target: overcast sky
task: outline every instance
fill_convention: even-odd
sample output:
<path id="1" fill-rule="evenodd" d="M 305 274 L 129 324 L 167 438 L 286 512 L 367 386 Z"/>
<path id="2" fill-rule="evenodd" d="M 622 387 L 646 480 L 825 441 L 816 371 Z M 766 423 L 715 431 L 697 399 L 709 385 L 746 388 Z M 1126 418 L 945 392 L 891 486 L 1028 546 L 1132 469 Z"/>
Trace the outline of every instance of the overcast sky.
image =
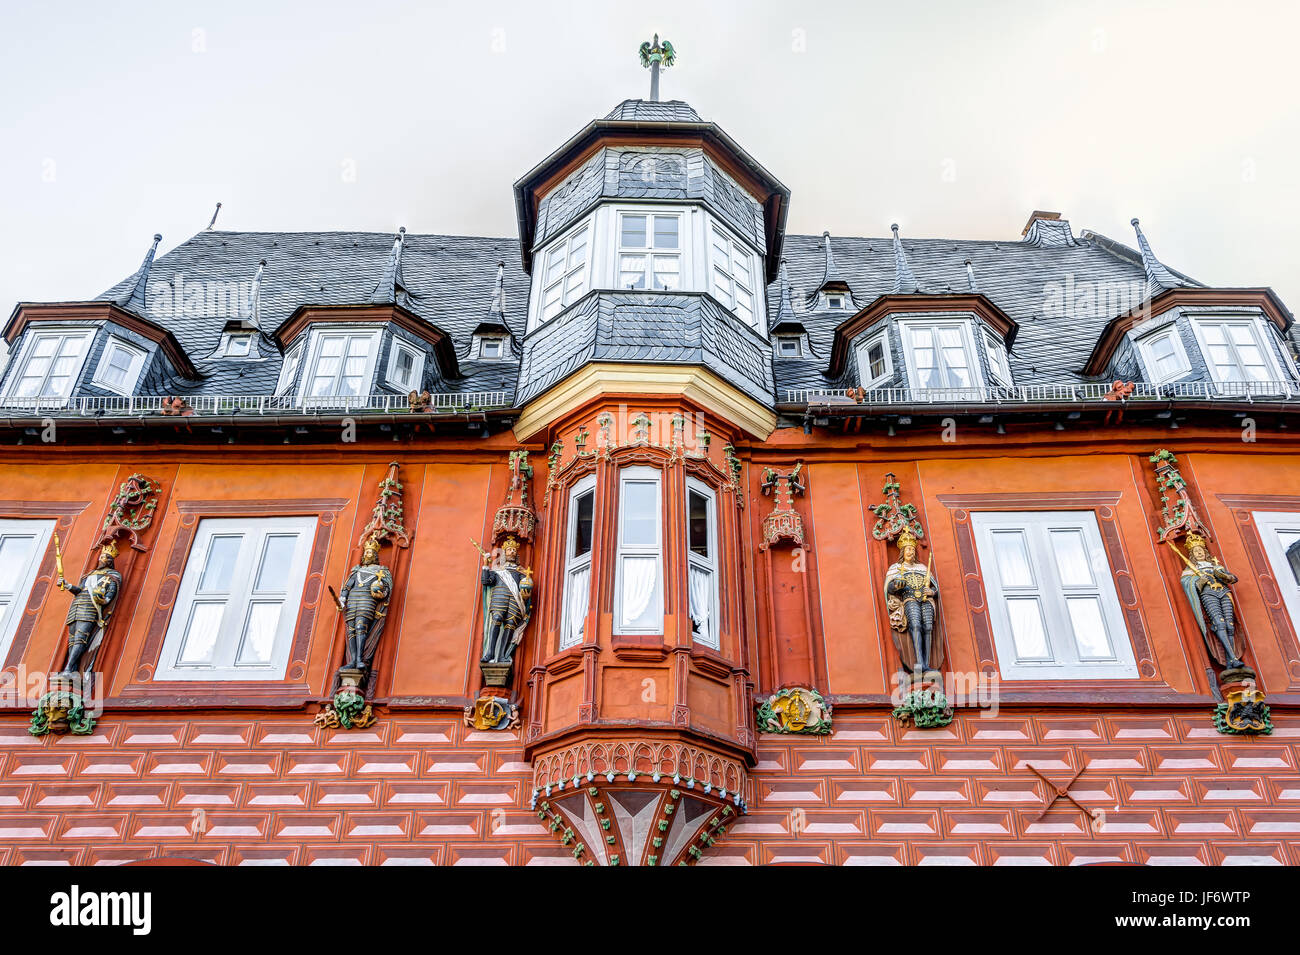
<path id="1" fill-rule="evenodd" d="M 206 226 L 216 201 L 224 202 L 218 227 L 233 230 L 362 230 L 489 235 L 514 234 L 513 181 L 588 121 L 649 88 L 636 48 L 656 30 L 674 43 L 680 58 L 662 79 L 663 98 L 683 99 L 720 125 L 792 190 L 789 232 L 882 236 L 898 220 L 905 235 L 1015 239 L 1032 209 L 1060 210 L 1074 224 L 1133 244 L 1129 219 L 1137 215 L 1164 262 L 1213 285 L 1272 285 L 1292 309 L 1300 308 L 1300 187 L 1297 182 L 1300 112 L 1294 43 L 1300 23 L 1295 3 L 917 2 L 609 3 L 483 0 L 474 3 L 316 2 L 5 2 L 0 11 L 0 305 L 6 317 L 16 301 L 89 299 L 135 270 L 155 231 L 167 250 Z"/>

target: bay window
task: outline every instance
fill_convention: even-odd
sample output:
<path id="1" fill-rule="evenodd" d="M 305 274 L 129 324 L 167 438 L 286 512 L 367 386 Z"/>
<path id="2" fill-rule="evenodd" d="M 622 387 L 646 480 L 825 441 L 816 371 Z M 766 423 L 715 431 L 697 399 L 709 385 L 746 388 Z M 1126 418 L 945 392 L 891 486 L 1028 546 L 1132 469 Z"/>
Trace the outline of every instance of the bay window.
<path id="1" fill-rule="evenodd" d="M 393 337 L 387 373 L 387 378 L 389 385 L 402 391 L 419 390 L 422 380 L 425 356 L 422 350 L 403 340 Z"/>
<path id="2" fill-rule="evenodd" d="M 591 222 L 586 222 L 572 230 L 566 237 L 555 242 L 545 254 L 542 285 L 542 320 L 549 319 L 582 296 L 589 289 L 589 242 L 591 231 Z"/>
<path id="3" fill-rule="evenodd" d="M 658 214 L 624 212 L 619 215 L 618 272 L 617 287 L 621 289 L 646 289 L 654 291 L 672 290 L 680 288 L 682 268 L 681 213 Z"/>
<path id="4" fill-rule="evenodd" d="M 1095 516 L 1091 511 L 1054 512 L 978 512 L 971 515 L 1003 679 L 1137 678 L 1138 673 Z"/>
<path id="5" fill-rule="evenodd" d="M 646 467 L 629 467 L 621 471 L 619 480 L 617 545 L 615 560 L 615 593 L 614 632 L 625 634 L 655 634 L 663 632 L 663 591 L 661 474 L 657 469 Z"/>
<path id="6" fill-rule="evenodd" d="M 859 383 L 861 387 L 869 389 L 883 384 L 892 378 L 892 361 L 890 353 L 887 331 L 881 331 L 865 340 L 859 347 L 857 357 L 858 363 Z"/>
<path id="7" fill-rule="evenodd" d="M 688 597 L 693 641 L 715 649 L 719 649 L 718 596 L 717 510 L 715 492 L 696 479 L 688 479 L 686 492 Z"/>
<path id="8" fill-rule="evenodd" d="M 29 332 L 27 341 L 14 366 L 6 398 L 35 399 L 41 405 L 65 404 L 70 397 L 86 358 L 94 333 L 92 327 L 68 330 Z"/>
<path id="9" fill-rule="evenodd" d="M 1220 383 L 1270 381 L 1282 380 L 1282 376 L 1261 334 L 1261 327 L 1256 319 L 1247 318 L 1238 320 L 1218 319 L 1197 319 L 1192 324 L 1213 379 Z"/>
<path id="10" fill-rule="evenodd" d="M 41 559 L 45 552 L 54 527 L 54 520 L 0 520 L 0 664 L 6 658 L 28 600 Z"/>
<path id="11" fill-rule="evenodd" d="M 147 354 L 143 349 L 129 344 L 111 335 L 104 348 L 92 379 L 93 383 L 121 395 L 128 395 L 132 394 L 139 379 Z"/>
<path id="12" fill-rule="evenodd" d="M 720 225 L 713 223 L 711 227 L 711 261 L 712 291 L 721 302 L 733 311 L 738 318 L 750 325 L 755 324 L 755 298 L 754 257 L 744 245 L 734 238 Z"/>
<path id="13" fill-rule="evenodd" d="M 275 518 L 210 518 L 200 521 L 176 599 L 155 679 L 184 680 L 217 679 L 282 680 L 286 668 L 294 624 L 298 616 L 316 519 L 311 517 L 279 517 Z"/>
<path id="14" fill-rule="evenodd" d="M 284 353 L 280 372 L 275 391 L 275 395 L 281 395 L 291 389 L 295 381 L 301 364 L 305 346 L 303 342 L 299 342 Z"/>
<path id="15" fill-rule="evenodd" d="M 1157 384 L 1165 383 L 1181 377 L 1190 371 L 1190 365 L 1177 328 L 1172 324 L 1165 328 L 1139 339 L 1137 345 L 1151 382 Z"/>
<path id="16" fill-rule="evenodd" d="M 561 649 L 582 643 L 590 593 L 594 521 L 595 477 L 590 476 L 578 482 L 570 492 L 566 541 L 562 622 L 559 643 Z"/>
<path id="17" fill-rule="evenodd" d="M 983 329 L 983 339 L 991 378 L 999 384 L 1009 387 L 1012 383 L 1008 358 L 1005 346 L 1002 340 L 988 329 Z"/>
<path id="18" fill-rule="evenodd" d="M 374 377 L 374 370 L 379 348 L 380 332 L 377 328 L 360 331 L 330 330 L 314 330 L 309 347 L 310 358 L 305 368 L 302 391 L 305 404 L 330 404 L 323 399 L 354 399 L 369 396 Z"/>

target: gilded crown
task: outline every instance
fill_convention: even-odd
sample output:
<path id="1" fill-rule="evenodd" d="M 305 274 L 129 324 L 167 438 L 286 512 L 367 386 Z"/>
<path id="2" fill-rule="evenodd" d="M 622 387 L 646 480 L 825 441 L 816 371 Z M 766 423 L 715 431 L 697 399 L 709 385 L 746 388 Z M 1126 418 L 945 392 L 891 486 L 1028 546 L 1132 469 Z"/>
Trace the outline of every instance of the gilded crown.
<path id="1" fill-rule="evenodd" d="M 110 539 L 107 543 L 102 546 L 100 552 L 101 556 L 107 556 L 111 558 L 116 558 L 118 555 L 118 547 L 115 539 Z"/>
<path id="2" fill-rule="evenodd" d="M 915 548 L 917 544 L 917 540 L 909 528 L 904 528 L 897 538 L 896 543 L 900 551 L 904 547 L 909 545 Z"/>
<path id="3" fill-rule="evenodd" d="M 1197 546 L 1206 547 L 1207 543 L 1205 537 L 1198 533 L 1192 532 L 1187 535 L 1185 539 L 1185 543 L 1189 551 Z"/>

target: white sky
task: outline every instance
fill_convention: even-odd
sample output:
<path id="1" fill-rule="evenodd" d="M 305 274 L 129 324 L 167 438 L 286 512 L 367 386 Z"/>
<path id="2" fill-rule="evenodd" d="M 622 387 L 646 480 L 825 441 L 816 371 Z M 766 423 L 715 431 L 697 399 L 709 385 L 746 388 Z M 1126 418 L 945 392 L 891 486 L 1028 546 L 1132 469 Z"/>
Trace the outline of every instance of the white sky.
<path id="1" fill-rule="evenodd" d="M 390 1 L 54 3 L 6 0 L 0 10 L 0 319 L 19 301 L 88 299 L 134 271 L 156 230 L 165 251 L 206 226 L 216 200 L 224 203 L 218 226 L 233 230 L 395 230 L 486 235 L 514 235 L 513 182 L 571 134 L 624 98 L 648 95 L 635 49 L 656 30 L 675 44 L 680 59 L 662 78 L 663 99 L 682 98 L 725 129 L 792 190 L 789 232 L 882 236 L 898 220 L 905 235 L 1015 239 L 1033 208 L 1059 210 L 1073 223 L 1133 244 L 1129 218 L 1138 216 L 1163 261 L 1213 285 L 1272 285 L 1292 309 L 1300 308 L 1300 187 L 1297 182 L 1300 111 L 1294 41 L 1300 27 L 1300 4 L 1271 3 L 844 2 L 551 2 L 399 3 Z"/>

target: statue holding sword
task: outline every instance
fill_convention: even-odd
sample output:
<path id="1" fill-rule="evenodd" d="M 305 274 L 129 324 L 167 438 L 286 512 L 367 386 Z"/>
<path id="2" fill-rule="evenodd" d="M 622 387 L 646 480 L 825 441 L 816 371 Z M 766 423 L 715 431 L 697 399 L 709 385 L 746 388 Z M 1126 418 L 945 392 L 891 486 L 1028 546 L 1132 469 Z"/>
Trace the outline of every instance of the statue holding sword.
<path id="1" fill-rule="evenodd" d="M 79 584 L 70 584 L 65 579 L 60 543 L 56 532 L 54 536 L 58 588 L 74 595 L 64 624 L 68 629 L 67 652 L 62 674 L 72 674 L 88 672 L 92 670 L 122 584 L 122 574 L 113 567 L 118 551 L 116 540 L 110 539 L 102 545 L 96 568 L 82 577 Z"/>
<path id="2" fill-rule="evenodd" d="M 1215 558 L 1211 556 L 1205 538 L 1194 531 L 1186 536 L 1187 554 L 1183 553 L 1172 540 L 1167 541 L 1186 566 L 1180 578 L 1180 583 L 1187 597 L 1210 654 L 1218 664 L 1228 670 L 1245 667 L 1242 657 L 1245 649 L 1236 631 L 1234 598 L 1228 585 L 1237 583 L 1238 577 L 1230 572 Z"/>

